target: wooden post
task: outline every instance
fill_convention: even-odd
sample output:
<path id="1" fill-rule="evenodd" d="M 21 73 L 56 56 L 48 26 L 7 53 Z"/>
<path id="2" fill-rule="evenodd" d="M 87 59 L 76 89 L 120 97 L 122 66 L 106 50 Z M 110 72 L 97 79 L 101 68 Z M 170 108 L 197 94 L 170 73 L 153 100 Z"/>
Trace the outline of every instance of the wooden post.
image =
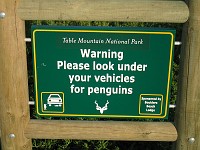
<path id="1" fill-rule="evenodd" d="M 179 91 L 177 103 L 177 107 L 175 119 L 175 123 L 177 128 L 178 134 L 178 139 L 176 143 L 176 150 L 200 150 L 200 0 L 189 0 L 188 4 L 190 12 L 190 17 L 188 22 L 184 26 L 182 54 L 181 55 L 181 62 L 179 82 Z"/>
<path id="2" fill-rule="evenodd" d="M 0 19 L 0 114 L 1 140 L 2 150 L 21 150 L 25 149 L 27 150 L 32 149 L 31 140 L 26 138 L 24 135 L 24 130 L 30 119 L 29 117 L 28 94 L 27 69 L 26 55 L 26 51 L 24 39 L 25 37 L 25 28 L 24 21 L 18 18 L 16 14 L 16 10 L 19 2 L 19 0 L 0 0 L 0 11 L 5 12 L 5 17 L 2 19 Z"/>

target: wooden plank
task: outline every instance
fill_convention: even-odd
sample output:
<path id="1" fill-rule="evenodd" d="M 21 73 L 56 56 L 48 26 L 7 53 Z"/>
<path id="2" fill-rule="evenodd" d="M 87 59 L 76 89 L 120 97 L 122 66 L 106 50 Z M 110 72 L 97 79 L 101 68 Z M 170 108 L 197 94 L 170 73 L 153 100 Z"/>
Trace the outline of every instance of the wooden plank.
<path id="1" fill-rule="evenodd" d="M 176 110 L 175 121 L 179 136 L 176 145 L 177 150 L 200 150 L 200 83 L 200 27 L 200 0 L 190 0 L 188 4 L 189 4 L 190 13 L 190 17 L 187 24 L 186 23 L 183 29 L 183 34 L 182 38 L 183 42 L 181 53 L 180 79 L 178 91 L 177 109 Z M 195 138 L 195 142 L 190 144 L 189 140 L 191 138 Z"/>
<path id="2" fill-rule="evenodd" d="M 163 122 L 136 122 L 128 121 L 124 122 L 120 121 L 79 121 L 47 120 L 31 120 L 27 127 L 25 131 L 25 135 L 27 138 L 52 139 L 66 139 L 99 140 L 110 140 L 141 141 L 175 141 L 177 138 L 177 133 L 175 127 L 171 123 Z"/>
<path id="3" fill-rule="evenodd" d="M 0 20 L 0 70 L 1 68 L 0 75 L 0 112 L 1 142 L 2 150 L 15 150 L 32 149 L 31 140 L 27 139 L 24 135 L 24 129 L 27 124 L 29 120 L 28 92 L 27 68 L 26 57 L 26 51 L 24 39 L 25 37 L 25 27 L 24 23 L 16 14 L 16 7 L 18 6 L 19 0 L 0 0 L 0 11 L 4 11 L 6 15 L 5 18 Z M 13 138 L 10 138 L 10 134 L 14 134 Z"/>
<path id="4" fill-rule="evenodd" d="M 21 0 L 20 5 L 17 12 L 21 19 L 28 20 L 60 20 L 93 21 L 125 21 L 134 22 L 132 21 L 139 22 L 171 22 L 182 23 L 187 21 L 189 15 L 189 11 L 187 5 L 182 1 L 174 1 L 152 0 L 125 0 L 127 1 L 121 0 Z"/>

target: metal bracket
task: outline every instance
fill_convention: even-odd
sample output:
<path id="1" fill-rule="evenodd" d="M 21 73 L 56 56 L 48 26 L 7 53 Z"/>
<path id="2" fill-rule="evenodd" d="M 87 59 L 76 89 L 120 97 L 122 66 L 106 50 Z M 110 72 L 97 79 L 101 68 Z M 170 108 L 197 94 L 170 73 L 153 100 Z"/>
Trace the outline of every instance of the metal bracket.
<path id="1" fill-rule="evenodd" d="M 175 41 L 175 45 L 178 46 L 178 45 L 182 45 L 182 42 L 178 41 Z"/>
<path id="2" fill-rule="evenodd" d="M 175 41 L 175 46 L 182 45 L 182 42 L 180 41 Z M 31 42 L 31 38 L 25 38 L 25 42 Z"/>
<path id="3" fill-rule="evenodd" d="M 25 38 L 25 40 L 24 38 L 25 42 L 31 42 L 31 38 Z"/>

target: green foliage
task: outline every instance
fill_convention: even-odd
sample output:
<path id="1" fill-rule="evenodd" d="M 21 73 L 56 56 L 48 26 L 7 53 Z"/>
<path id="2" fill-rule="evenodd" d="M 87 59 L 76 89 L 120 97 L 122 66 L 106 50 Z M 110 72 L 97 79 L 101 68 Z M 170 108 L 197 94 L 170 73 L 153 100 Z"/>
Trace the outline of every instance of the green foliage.
<path id="1" fill-rule="evenodd" d="M 171 148 L 172 144 L 173 143 L 167 142 L 136 142 L 116 141 L 106 141 L 82 140 L 38 140 L 34 139 L 33 142 L 33 150 L 75 150 L 167 150 Z"/>
<path id="2" fill-rule="evenodd" d="M 43 140 L 33 139 L 33 150 L 72 150 L 76 149 L 81 150 L 166 150 L 171 149 L 172 142 L 142 142 L 108 141 L 98 141 L 90 140 L 86 141 L 80 140 Z M 31 37 L 31 25 L 47 25 L 70 26 L 107 26 L 130 27 L 156 27 L 175 28 L 177 31 L 176 41 L 181 39 L 181 34 L 182 24 L 172 24 L 150 23 L 144 23 L 122 22 L 110 22 L 90 21 L 92 22 L 87 21 L 81 22 L 83 21 L 26 21 L 26 33 L 27 37 Z M 175 104 L 177 95 L 178 70 L 179 70 L 180 47 L 175 47 L 174 58 L 173 70 L 172 77 L 173 75 L 171 90 L 171 104 Z M 33 91 L 34 93 L 33 78 L 33 73 L 32 54 L 31 45 L 29 42 L 27 45 L 27 59 L 28 69 L 29 91 L 29 97 L 32 102 L 34 100 Z M 40 118 L 35 115 L 35 111 L 34 107 L 31 107 L 31 118 L 42 119 L 46 118 Z M 174 110 L 171 108 L 168 121 L 173 121 L 174 117 Z M 73 118 L 47 118 L 50 119 L 75 119 Z M 95 118 L 90 118 L 86 120 L 98 120 Z M 144 120 L 147 121 L 153 121 L 155 120 L 149 119 Z M 78 118 L 76 119 L 84 120 L 84 118 Z M 105 120 L 104 118 L 99 120 Z M 164 120 L 159 120 L 162 121 Z"/>

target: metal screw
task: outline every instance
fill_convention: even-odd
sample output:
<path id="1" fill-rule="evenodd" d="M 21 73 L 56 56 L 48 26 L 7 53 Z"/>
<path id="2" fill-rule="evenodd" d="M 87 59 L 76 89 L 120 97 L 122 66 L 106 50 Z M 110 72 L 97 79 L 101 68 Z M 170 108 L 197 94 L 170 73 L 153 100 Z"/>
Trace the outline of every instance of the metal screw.
<path id="1" fill-rule="evenodd" d="M 0 19 L 3 19 L 5 16 L 6 15 L 5 12 L 0 12 Z"/>
<path id="2" fill-rule="evenodd" d="M 40 64 L 44 67 L 48 66 L 44 63 Z"/>
<path id="3" fill-rule="evenodd" d="M 193 144 L 195 142 L 195 138 L 191 137 L 193 138 L 190 138 L 188 139 L 189 143 Z"/>
<path id="4" fill-rule="evenodd" d="M 13 139 L 14 137 L 15 139 L 15 134 L 11 133 L 13 134 L 9 134 L 9 138 Z"/>

